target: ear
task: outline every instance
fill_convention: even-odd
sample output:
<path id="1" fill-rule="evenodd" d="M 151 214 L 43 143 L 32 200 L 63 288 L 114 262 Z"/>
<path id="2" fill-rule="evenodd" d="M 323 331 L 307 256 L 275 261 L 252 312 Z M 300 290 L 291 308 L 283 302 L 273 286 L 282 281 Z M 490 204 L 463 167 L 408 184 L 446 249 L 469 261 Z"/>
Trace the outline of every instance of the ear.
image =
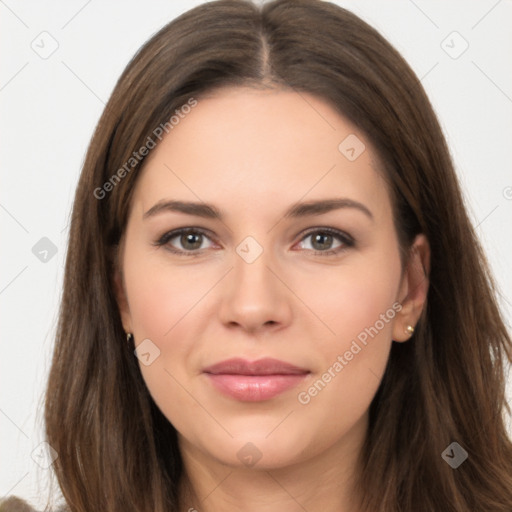
<path id="1" fill-rule="evenodd" d="M 121 259 L 122 251 L 122 244 L 121 244 L 115 248 L 111 258 L 113 270 L 112 281 L 117 304 L 120 314 L 123 327 L 126 333 L 132 332 L 131 322 L 131 318 L 124 281 L 122 270 L 122 257 Z"/>
<path id="2" fill-rule="evenodd" d="M 402 308 L 396 317 L 393 327 L 393 340 L 399 342 L 407 341 L 412 335 L 407 329 L 408 326 L 415 327 L 420 317 L 426 303 L 429 285 L 430 263 L 430 246 L 428 240 L 424 234 L 419 234 L 416 237 L 410 249 L 407 263 L 402 278 L 398 298 Z"/>

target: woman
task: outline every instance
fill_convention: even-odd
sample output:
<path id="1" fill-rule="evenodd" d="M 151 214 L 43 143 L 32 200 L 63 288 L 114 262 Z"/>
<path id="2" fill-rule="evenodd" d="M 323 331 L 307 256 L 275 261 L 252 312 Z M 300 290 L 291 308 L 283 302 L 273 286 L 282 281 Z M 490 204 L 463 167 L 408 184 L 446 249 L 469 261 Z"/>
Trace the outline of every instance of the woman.
<path id="1" fill-rule="evenodd" d="M 512 448 L 503 417 L 506 405 L 504 365 L 512 361 L 511 341 L 499 312 L 487 263 L 466 213 L 445 140 L 420 82 L 400 55 L 371 27 L 343 8 L 315 0 L 278 0 L 259 7 L 248 1 L 220 0 L 193 8 L 166 26 L 141 48 L 119 79 L 91 142 L 75 197 L 57 340 L 46 395 L 47 442 L 59 453 L 53 467 L 70 511 L 304 510 L 313 511 L 512 511 Z"/>

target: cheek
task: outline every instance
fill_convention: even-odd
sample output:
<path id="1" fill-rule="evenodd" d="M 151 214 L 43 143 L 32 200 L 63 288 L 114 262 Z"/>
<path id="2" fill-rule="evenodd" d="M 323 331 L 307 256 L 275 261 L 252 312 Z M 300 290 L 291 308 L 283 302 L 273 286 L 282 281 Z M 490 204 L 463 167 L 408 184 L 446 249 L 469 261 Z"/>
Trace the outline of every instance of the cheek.
<path id="1" fill-rule="evenodd" d="M 346 265 L 321 270 L 325 273 L 296 284 L 302 295 L 307 297 L 307 303 L 318 318 L 322 319 L 326 352 L 332 356 L 333 351 L 341 350 L 360 335 L 364 338 L 365 329 L 376 325 L 385 337 L 390 334 L 396 312 L 392 307 L 396 301 L 401 275 L 401 268 L 398 253 L 385 257 L 376 253 L 369 253 L 367 257 L 354 259 Z M 385 316 L 383 325 L 381 314 Z"/>
<path id="2" fill-rule="evenodd" d="M 177 324 L 185 317 L 187 313 L 201 298 L 207 290 L 206 285 L 202 287 L 195 284 L 191 272 L 184 267 L 170 267 L 157 261 L 154 255 L 150 256 L 143 254 L 138 255 L 135 253 L 125 261 L 125 279 L 131 317 L 134 331 L 143 337 L 162 341 L 170 337 L 170 333 Z"/>
<path id="3" fill-rule="evenodd" d="M 171 268 L 163 264 L 142 251 L 138 254 L 135 248 L 125 261 L 125 280 L 136 347 L 147 338 L 155 345 L 150 345 L 151 362 L 147 365 L 140 360 L 139 367 L 143 378 L 152 397 L 165 416 L 178 428 L 188 429 L 190 418 L 201 417 L 201 411 L 187 393 L 188 383 L 187 369 L 185 363 L 193 347 L 192 341 L 197 334 L 189 321 L 194 316 L 194 309 L 208 290 L 209 286 L 198 286 L 191 277 L 191 271 L 184 266 Z M 187 416 L 179 413 L 184 410 L 188 410 Z"/>
<path id="4" fill-rule="evenodd" d="M 378 388 L 387 363 L 392 341 L 392 329 L 399 306 L 396 300 L 401 274 L 400 262 L 397 249 L 396 255 L 391 250 L 388 257 L 383 257 L 382 251 L 361 259 L 359 264 L 341 266 L 330 273 L 328 280 L 322 281 L 310 298 L 318 315 L 330 329 L 324 329 L 326 334 L 316 344 L 316 349 L 322 356 L 323 364 L 308 383 L 300 389 L 304 393 L 298 397 L 298 401 L 310 410 L 310 414 L 320 417 L 328 411 L 328 415 L 339 428 L 348 428 L 350 422 L 364 413 Z"/>

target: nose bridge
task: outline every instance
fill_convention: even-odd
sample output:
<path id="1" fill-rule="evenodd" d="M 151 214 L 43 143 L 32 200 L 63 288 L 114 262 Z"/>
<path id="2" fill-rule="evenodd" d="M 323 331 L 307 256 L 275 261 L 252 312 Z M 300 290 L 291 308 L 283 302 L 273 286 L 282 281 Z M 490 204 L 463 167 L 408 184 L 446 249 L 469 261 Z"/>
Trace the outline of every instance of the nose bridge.
<path id="1" fill-rule="evenodd" d="M 254 236 L 247 236 L 236 246 L 233 261 L 233 269 L 230 273 L 229 284 L 223 297 L 221 311 L 221 318 L 224 323 L 236 323 L 250 330 L 255 330 L 264 325 L 286 322 L 290 311 L 285 287 L 275 274 L 280 272 L 275 267 L 274 253 L 271 247 L 267 247 L 263 244 L 270 244 L 270 237 L 265 237 L 261 244 Z"/>
<path id="2" fill-rule="evenodd" d="M 259 242 L 254 236 L 250 235 L 242 240 L 235 248 L 234 269 L 233 275 L 234 283 L 238 293 L 243 295 L 246 292 L 250 295 L 255 293 L 262 294 L 276 293 L 275 286 L 276 288 L 275 278 L 269 268 L 275 266 L 273 262 L 273 251 L 270 245 L 270 237 L 266 237 L 262 241 L 262 235 L 258 236 Z"/>

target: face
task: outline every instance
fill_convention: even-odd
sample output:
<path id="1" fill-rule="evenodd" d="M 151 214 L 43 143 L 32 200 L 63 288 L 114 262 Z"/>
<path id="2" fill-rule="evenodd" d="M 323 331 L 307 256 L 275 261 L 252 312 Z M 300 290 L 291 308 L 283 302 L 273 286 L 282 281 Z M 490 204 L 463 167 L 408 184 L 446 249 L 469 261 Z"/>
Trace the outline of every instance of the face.
<path id="1" fill-rule="evenodd" d="M 392 341 L 401 342 L 411 337 L 404 329 L 417 321 L 424 297 L 412 271 L 402 269 L 389 192 L 377 165 L 377 156 L 365 136 L 319 97 L 303 93 L 228 88 L 200 100 L 149 155 L 136 185 L 119 261 L 122 273 L 117 276 L 119 305 L 125 330 L 134 334 L 135 344 L 144 355 L 139 362 L 141 373 L 156 404 L 178 431 L 181 446 L 233 466 L 249 465 L 257 461 L 258 467 L 274 468 L 304 461 L 337 446 L 353 446 L 364 436 L 369 406 L 384 373 Z M 426 255 L 420 236 L 415 243 Z"/>

